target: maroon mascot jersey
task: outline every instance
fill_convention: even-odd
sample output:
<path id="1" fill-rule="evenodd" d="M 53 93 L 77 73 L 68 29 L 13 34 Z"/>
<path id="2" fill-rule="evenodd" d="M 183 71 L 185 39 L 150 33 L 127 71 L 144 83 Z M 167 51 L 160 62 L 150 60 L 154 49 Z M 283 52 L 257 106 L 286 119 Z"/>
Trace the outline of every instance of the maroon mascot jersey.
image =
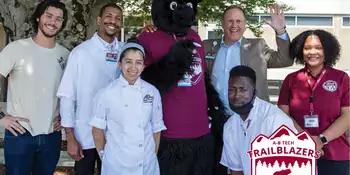
<path id="1" fill-rule="evenodd" d="M 153 33 L 142 33 L 138 38 L 141 45 L 145 48 L 146 56 L 146 66 L 155 62 L 162 56 L 167 54 L 170 50 L 171 47 L 177 40 L 192 39 L 202 47 L 200 47 L 195 49 L 194 60 L 191 67 L 193 70 L 185 74 L 182 79 L 173 86 L 170 91 L 163 94 L 162 96 L 163 114 L 163 118 L 167 128 L 162 134 L 162 136 L 170 138 L 197 138 L 210 132 L 207 111 L 207 100 L 205 86 L 204 74 L 206 69 L 204 52 L 204 48 L 201 40 L 197 33 L 194 30 L 190 29 L 186 35 L 177 38 L 175 34 L 170 34 L 162 30 L 158 30 Z"/>

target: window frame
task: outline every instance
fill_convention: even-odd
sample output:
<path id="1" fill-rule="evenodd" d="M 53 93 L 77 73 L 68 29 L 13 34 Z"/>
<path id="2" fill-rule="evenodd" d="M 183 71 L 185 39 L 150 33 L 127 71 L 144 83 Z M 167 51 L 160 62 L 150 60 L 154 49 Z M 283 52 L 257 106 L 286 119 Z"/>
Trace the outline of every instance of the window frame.
<path id="1" fill-rule="evenodd" d="M 341 18 L 341 28 L 350 28 L 350 16 L 341 16 L 342 20 Z M 344 18 L 349 18 L 349 25 L 347 26 L 344 25 Z"/>
<path id="2" fill-rule="evenodd" d="M 296 25 L 294 26 L 303 28 L 305 27 L 306 28 L 334 28 L 335 24 L 333 23 L 335 23 L 334 19 L 334 15 L 318 15 L 312 14 L 314 15 L 296 15 Z M 321 18 L 331 18 L 332 24 L 330 25 L 298 25 L 298 17 L 311 17 L 318 18 L 316 17 Z"/>
<path id="3" fill-rule="evenodd" d="M 287 27 L 296 28 L 334 28 L 335 24 L 335 22 L 334 15 L 330 15 L 308 14 L 285 14 L 285 17 L 294 17 L 294 25 L 292 25 L 286 24 Z M 298 25 L 298 17 L 311 17 L 318 18 L 316 17 L 323 18 L 331 18 L 332 22 L 332 25 Z M 254 15 L 259 17 L 259 22 L 263 22 L 263 20 L 262 18 L 266 16 L 271 16 L 268 14 L 256 14 L 258 15 Z M 263 26 L 264 27 L 268 27 L 270 26 L 264 23 Z"/>

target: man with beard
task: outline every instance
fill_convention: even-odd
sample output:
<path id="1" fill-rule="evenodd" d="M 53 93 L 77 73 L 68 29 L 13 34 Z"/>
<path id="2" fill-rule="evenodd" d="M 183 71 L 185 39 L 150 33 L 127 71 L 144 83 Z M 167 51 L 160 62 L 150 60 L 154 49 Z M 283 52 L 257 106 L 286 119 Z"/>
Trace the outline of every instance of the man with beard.
<path id="1" fill-rule="evenodd" d="M 221 160 L 221 164 L 227 167 L 231 170 L 231 175 L 250 175 L 250 165 L 251 161 L 247 152 L 249 151 L 251 143 L 259 134 L 263 134 L 269 136 L 282 125 L 285 125 L 295 132 L 297 132 L 291 119 L 281 110 L 276 106 L 261 99 L 256 96 L 256 74 L 254 70 L 247 66 L 237 66 L 230 70 L 228 86 L 228 94 L 229 106 L 234 113 L 233 114 L 224 125 L 223 139 L 224 143 Z"/>
<path id="2" fill-rule="evenodd" d="M 101 8 L 97 21 L 99 28 L 92 38 L 82 43 L 72 50 L 69 56 L 69 60 L 58 91 L 57 95 L 60 99 L 62 121 L 62 125 L 65 129 L 67 138 L 67 152 L 75 161 L 75 175 L 94 175 L 95 163 L 97 161 L 99 172 L 101 167 L 101 161 L 99 158 L 99 153 L 96 151 L 92 133 L 92 126 L 88 123 L 93 116 L 92 113 L 94 97 L 100 89 L 105 87 L 119 76 L 120 71 L 117 67 L 117 54 L 123 44 L 115 37 L 118 32 L 120 32 L 123 18 L 122 13 L 122 9 L 114 3 L 109 3 Z"/>
<path id="3" fill-rule="evenodd" d="M 65 26 L 67 22 L 67 11 L 64 4 L 55 0 L 47 0 L 38 4 L 32 17 L 33 27 L 36 30 L 34 36 L 26 39 L 21 39 L 13 42 L 6 46 L 0 54 L 0 76 L 9 77 L 7 111 L 6 115 L 0 111 L 1 125 L 6 128 L 4 142 L 4 152 L 6 165 L 6 174 L 13 175 L 22 175 L 27 174 L 44 175 L 53 174 L 60 156 L 61 140 L 61 128 L 60 123 L 58 99 L 55 95 L 58 88 L 69 52 L 67 49 L 56 43 L 56 36 Z"/>

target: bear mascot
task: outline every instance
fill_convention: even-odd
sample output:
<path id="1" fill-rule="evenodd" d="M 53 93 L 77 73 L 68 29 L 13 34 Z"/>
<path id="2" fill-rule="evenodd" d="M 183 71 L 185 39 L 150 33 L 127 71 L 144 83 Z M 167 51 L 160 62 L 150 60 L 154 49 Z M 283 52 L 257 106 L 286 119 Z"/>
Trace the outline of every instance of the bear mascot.
<path id="1" fill-rule="evenodd" d="M 161 175 L 213 175 L 215 163 L 218 164 L 221 153 L 223 124 L 227 119 L 225 112 L 225 108 L 222 103 L 217 92 L 211 84 L 207 70 L 204 52 L 204 46 L 202 41 L 199 36 L 191 27 L 195 21 L 197 6 L 200 0 L 153 0 L 151 11 L 153 23 L 158 29 L 153 32 L 143 32 L 137 38 L 139 43 L 144 47 L 146 55 L 145 60 L 146 67 L 141 75 L 142 79 L 154 85 L 160 92 L 162 96 L 162 101 L 163 117 L 167 130 L 162 132 L 158 152 L 158 158 L 160 167 Z"/>

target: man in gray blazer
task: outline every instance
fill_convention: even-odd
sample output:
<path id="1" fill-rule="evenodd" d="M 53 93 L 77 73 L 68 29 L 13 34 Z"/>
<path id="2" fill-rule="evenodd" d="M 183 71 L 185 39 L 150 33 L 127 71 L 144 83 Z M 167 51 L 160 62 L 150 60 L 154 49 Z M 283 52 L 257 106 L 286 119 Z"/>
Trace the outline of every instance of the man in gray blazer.
<path id="1" fill-rule="evenodd" d="M 293 65 L 293 60 L 289 56 L 289 47 L 290 41 L 285 28 L 285 22 L 283 10 L 276 4 L 273 8 L 270 8 L 271 17 L 271 21 L 264 21 L 273 28 L 276 33 L 277 51 L 270 49 L 263 38 L 248 38 L 242 37 L 246 28 L 246 17 L 244 9 L 235 5 L 228 7 L 224 12 L 222 19 L 222 25 L 224 32 L 224 34 L 221 39 L 213 40 L 205 40 L 204 44 L 207 62 L 207 65 L 211 75 L 213 85 L 215 86 L 227 108 L 229 108 L 227 96 L 228 92 L 228 81 L 229 71 L 234 67 L 238 65 L 245 65 L 253 68 L 257 75 L 257 91 L 256 93 L 258 97 L 264 100 L 269 101 L 267 77 L 267 68 L 279 68 L 291 66 Z"/>
<path id="2" fill-rule="evenodd" d="M 227 114 L 232 115 L 233 113 L 229 106 L 228 99 L 228 90 L 247 91 L 244 89 L 230 89 L 228 86 L 229 73 L 232 68 L 239 65 L 245 65 L 251 67 L 256 73 L 256 90 L 255 94 L 260 98 L 269 102 L 267 75 L 267 68 L 278 68 L 292 66 L 294 61 L 289 56 L 289 49 L 290 41 L 285 28 L 285 22 L 283 10 L 276 4 L 274 7 L 270 7 L 271 21 L 264 21 L 276 31 L 276 39 L 278 50 L 276 51 L 269 48 L 264 39 L 258 38 L 250 39 L 243 37 L 244 32 L 246 28 L 246 15 L 244 9 L 239 6 L 234 5 L 229 7 L 224 11 L 222 19 L 222 26 L 224 33 L 221 39 L 215 40 L 205 40 L 204 45 L 207 63 L 208 68 L 211 76 L 212 83 L 220 95 L 221 98 L 227 109 Z M 222 141 L 220 138 L 216 138 L 216 146 L 218 153 L 216 156 L 215 175 L 223 175 L 227 174 L 227 169 L 219 164 L 220 158 L 221 156 L 220 151 L 222 147 Z M 241 109 L 237 109 L 236 113 L 243 113 L 246 111 L 244 105 Z"/>

